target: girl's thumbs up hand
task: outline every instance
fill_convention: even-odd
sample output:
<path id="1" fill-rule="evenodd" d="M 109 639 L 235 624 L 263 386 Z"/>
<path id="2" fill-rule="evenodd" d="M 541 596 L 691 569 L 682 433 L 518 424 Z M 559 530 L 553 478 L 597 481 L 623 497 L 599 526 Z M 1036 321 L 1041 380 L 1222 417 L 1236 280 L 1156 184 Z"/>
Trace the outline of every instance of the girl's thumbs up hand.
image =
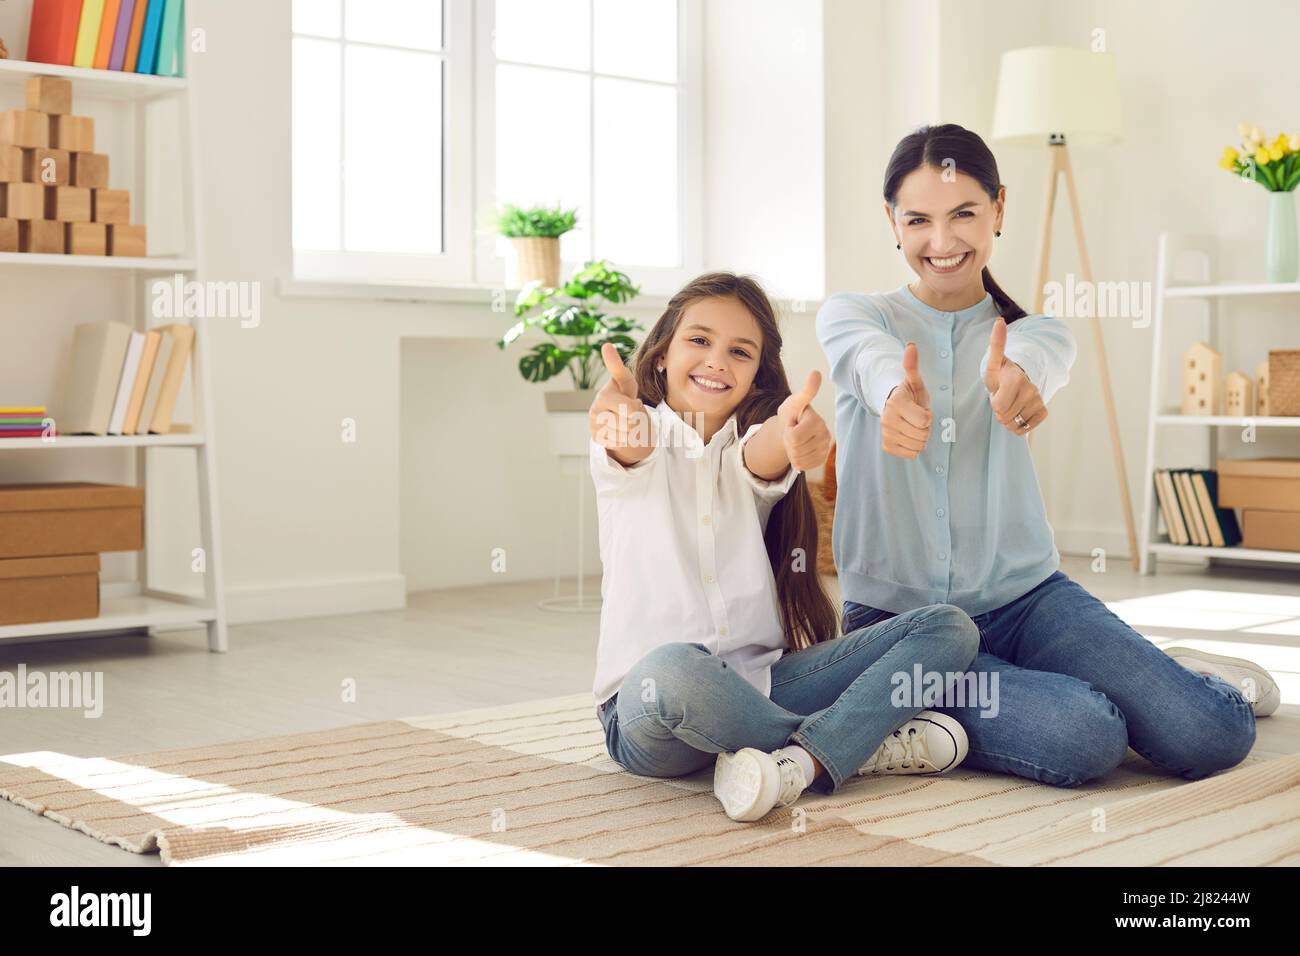
<path id="1" fill-rule="evenodd" d="M 783 426 L 782 436 L 785 449 L 792 466 L 799 471 L 807 471 L 822 465 L 827 459 L 832 441 L 830 432 L 824 420 L 810 404 L 818 392 L 821 382 L 821 372 L 814 370 L 809 374 L 803 389 L 787 397 L 778 408 L 776 416 Z"/>
<path id="2" fill-rule="evenodd" d="M 882 449 L 893 456 L 913 459 L 917 458 L 927 443 L 932 421 L 929 396 L 919 371 L 919 357 L 916 344 L 909 342 L 904 351 L 903 360 L 904 382 L 891 391 L 881 415 Z"/>
<path id="3" fill-rule="evenodd" d="M 649 414 L 638 397 L 635 378 L 625 366 L 614 343 L 606 342 L 602 347 L 602 357 L 609 375 L 608 381 L 596 393 L 589 412 L 591 437 L 600 445 L 610 450 L 632 448 L 649 449 L 652 437 Z"/>

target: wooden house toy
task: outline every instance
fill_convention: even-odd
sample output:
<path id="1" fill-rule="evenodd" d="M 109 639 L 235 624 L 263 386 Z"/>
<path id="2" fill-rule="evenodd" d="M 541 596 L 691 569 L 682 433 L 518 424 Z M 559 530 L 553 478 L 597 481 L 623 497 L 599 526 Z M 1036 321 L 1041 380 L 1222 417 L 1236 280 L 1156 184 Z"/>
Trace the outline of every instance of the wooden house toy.
<path id="1" fill-rule="evenodd" d="M 1212 416 L 1219 414 L 1220 377 L 1221 356 L 1205 342 L 1198 342 L 1185 351 L 1183 357 L 1183 367 L 1182 414 Z"/>

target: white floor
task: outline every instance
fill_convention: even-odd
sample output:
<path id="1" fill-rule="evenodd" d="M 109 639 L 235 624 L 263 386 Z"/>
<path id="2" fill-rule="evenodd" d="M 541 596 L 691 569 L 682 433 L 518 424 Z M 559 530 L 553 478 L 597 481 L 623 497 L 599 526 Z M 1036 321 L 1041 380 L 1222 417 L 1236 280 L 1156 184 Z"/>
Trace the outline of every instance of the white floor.
<path id="1" fill-rule="evenodd" d="M 229 654 L 209 654 L 203 630 L 29 644 L 0 644 L 0 669 L 13 673 L 21 662 L 31 671 L 103 671 L 105 708 L 99 719 L 68 709 L 0 710 L 0 757 L 43 750 L 83 756 L 108 756 L 303 731 L 374 720 L 502 704 L 590 690 L 599 615 L 546 612 L 536 602 L 555 593 L 550 580 L 414 593 L 404 610 L 231 627 Z M 1283 708 L 1259 724 L 1256 753 L 1278 756 L 1300 751 L 1300 578 L 1295 572 L 1196 568 L 1163 563 L 1158 576 L 1138 577 L 1126 563 L 1111 561 L 1105 573 L 1093 573 L 1087 559 L 1066 557 L 1061 567 L 1157 644 L 1198 644 L 1217 653 L 1249 657 L 1270 669 L 1283 685 Z M 0 865 L 160 865 L 157 855 L 137 856 L 103 844 L 0 800 Z M 599 596 L 599 577 L 586 580 L 587 595 Z M 343 700 L 346 682 L 355 682 L 355 703 Z"/>

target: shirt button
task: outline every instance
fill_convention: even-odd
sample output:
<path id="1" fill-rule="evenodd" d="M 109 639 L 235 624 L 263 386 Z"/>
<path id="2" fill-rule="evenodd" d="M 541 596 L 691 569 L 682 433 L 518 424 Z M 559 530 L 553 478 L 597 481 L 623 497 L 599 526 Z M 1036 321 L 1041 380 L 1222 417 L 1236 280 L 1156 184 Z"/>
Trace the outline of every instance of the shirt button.
<path id="1" fill-rule="evenodd" d="M 938 508 L 936 512 L 937 516 L 941 517 L 944 516 L 945 512 L 946 511 L 942 508 Z"/>
<path id="2" fill-rule="evenodd" d="M 707 583 L 713 583 L 714 579 L 713 575 L 705 575 L 703 580 Z"/>
<path id="3" fill-rule="evenodd" d="M 940 356 L 945 358 L 948 357 L 949 353 L 948 351 L 944 350 L 940 352 Z"/>
<path id="4" fill-rule="evenodd" d="M 939 552 L 938 555 L 938 559 L 943 560 L 947 559 L 947 554 L 944 552 Z"/>
<path id="5" fill-rule="evenodd" d="M 711 517 L 706 514 L 701 519 L 702 524 L 706 524 L 706 525 L 711 523 Z"/>
<path id="6" fill-rule="evenodd" d="M 943 384 L 941 385 L 940 386 L 940 390 L 945 390 L 949 389 L 947 384 Z"/>
<path id="7" fill-rule="evenodd" d="M 938 474 L 943 474 L 945 469 L 941 465 L 935 467 L 935 472 Z"/>
<path id="8" fill-rule="evenodd" d="M 726 636 L 728 633 L 728 627 L 725 625 L 718 627 L 718 633 L 723 636 Z"/>

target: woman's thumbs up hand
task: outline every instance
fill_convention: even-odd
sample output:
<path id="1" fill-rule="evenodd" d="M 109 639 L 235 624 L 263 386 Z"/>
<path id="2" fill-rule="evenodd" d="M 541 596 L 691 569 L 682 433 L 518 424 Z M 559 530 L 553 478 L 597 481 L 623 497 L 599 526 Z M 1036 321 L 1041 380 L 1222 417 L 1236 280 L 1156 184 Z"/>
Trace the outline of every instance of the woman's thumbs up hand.
<path id="1" fill-rule="evenodd" d="M 903 355 L 904 382 L 891 391 L 881 415 L 882 449 L 895 457 L 916 459 L 925 446 L 930 432 L 932 417 L 929 395 L 919 371 L 919 357 L 916 344 L 908 342 Z"/>
<path id="2" fill-rule="evenodd" d="M 596 393 L 589 411 L 591 437 L 599 444 L 609 450 L 633 448 L 649 450 L 652 437 L 648 413 L 638 397 L 635 378 L 624 364 L 614 343 L 605 342 L 601 352 L 608 374 L 608 380 Z M 627 456 L 639 461 L 643 455 Z"/>
<path id="3" fill-rule="evenodd" d="M 810 373 L 802 390 L 787 397 L 778 408 L 776 416 L 783 426 L 782 440 L 791 465 L 799 471 L 807 471 L 822 465 L 827 459 L 832 441 L 830 432 L 824 420 L 811 405 L 821 385 L 821 373 L 815 370 Z"/>
<path id="4" fill-rule="evenodd" d="M 1044 421 L 1047 416 L 1047 408 L 1038 389 L 1019 365 L 1005 357 L 1008 324 L 999 316 L 995 321 L 990 337 L 989 361 L 984 373 L 984 382 L 989 392 L 993 415 L 1004 428 L 1016 435 L 1026 434 Z"/>

